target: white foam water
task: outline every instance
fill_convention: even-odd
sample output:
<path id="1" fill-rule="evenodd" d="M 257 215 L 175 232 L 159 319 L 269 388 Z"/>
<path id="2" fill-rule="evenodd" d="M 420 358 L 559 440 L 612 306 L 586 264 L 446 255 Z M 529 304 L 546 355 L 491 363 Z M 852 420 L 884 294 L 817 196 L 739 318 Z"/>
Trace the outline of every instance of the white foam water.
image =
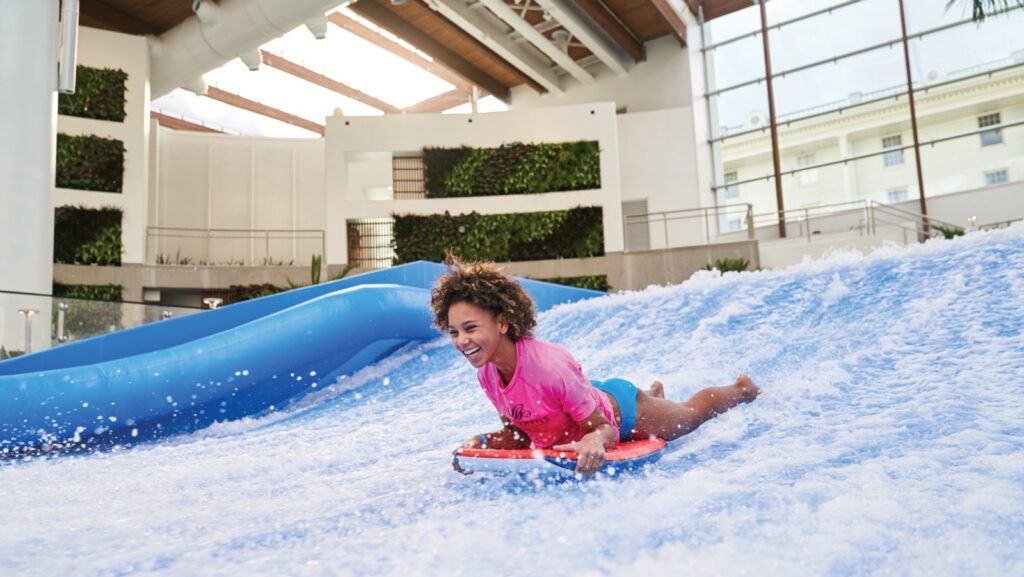
<path id="1" fill-rule="evenodd" d="M 537 337 L 567 346 L 591 378 L 625 377 L 644 387 L 653 377 L 663 380 L 671 399 L 683 400 L 703 387 L 728 383 L 745 371 L 764 389 L 761 398 L 717 418 L 672 444 L 660 462 L 642 473 L 554 485 L 510 478 L 463 477 L 450 470 L 450 450 L 468 436 L 499 426 L 470 366 L 442 340 L 411 347 L 343 382 L 320 385 L 317 393 L 284 410 L 135 448 L 5 463 L 0 469 L 0 573 L 7 575 L 566 575 L 1022 575 L 1024 565 L 1024 225 L 1009 229 L 861 255 L 847 252 L 780 271 L 733 274 L 700 273 L 686 283 L 562 306 L 541 316 Z"/>

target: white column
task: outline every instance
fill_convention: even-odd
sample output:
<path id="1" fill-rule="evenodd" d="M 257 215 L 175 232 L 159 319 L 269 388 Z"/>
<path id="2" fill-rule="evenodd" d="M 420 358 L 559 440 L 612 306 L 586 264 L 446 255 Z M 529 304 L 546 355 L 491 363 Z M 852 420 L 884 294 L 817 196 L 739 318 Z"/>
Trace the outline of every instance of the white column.
<path id="1" fill-rule="evenodd" d="M 851 201 L 856 199 L 856 170 L 855 163 L 844 163 L 842 166 L 842 181 L 843 201 Z M 845 159 L 851 156 L 849 139 L 847 134 L 840 134 L 837 138 L 840 158 Z"/>
<path id="2" fill-rule="evenodd" d="M 0 128 L 0 273 L 0 290 L 50 294 L 52 286 L 53 222 L 53 200 L 56 128 L 56 101 L 58 26 L 58 0 L 0 0 Z M 17 310 L 38 311 L 32 317 L 32 351 L 49 347 L 50 303 L 48 297 L 0 296 L 0 343 L 8 350 L 25 350 L 25 318 Z"/>
<path id="3" fill-rule="evenodd" d="M 56 128 L 56 99 L 58 20 L 58 0 L 0 0 L 0 98 L 0 189 L 0 289 L 49 294 L 52 286 L 53 223 L 53 200 Z"/>

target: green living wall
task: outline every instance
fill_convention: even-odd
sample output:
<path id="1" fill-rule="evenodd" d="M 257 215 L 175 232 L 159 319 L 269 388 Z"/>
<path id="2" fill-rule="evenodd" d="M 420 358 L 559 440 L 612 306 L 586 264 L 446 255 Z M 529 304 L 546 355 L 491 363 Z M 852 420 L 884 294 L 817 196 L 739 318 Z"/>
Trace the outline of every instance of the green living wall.
<path id="1" fill-rule="evenodd" d="M 57 134 L 56 166 L 56 186 L 62 188 L 107 192 L 122 192 L 125 148 L 123 141 L 88 135 L 76 136 Z"/>
<path id="2" fill-rule="evenodd" d="M 579 141 L 566 143 L 546 143 L 534 144 L 512 143 L 495 148 L 427 148 L 423 150 L 426 197 L 433 198 L 519 194 L 595 189 L 601 187 L 600 170 L 600 150 L 596 141 Z"/>
<path id="3" fill-rule="evenodd" d="M 454 216 L 447 213 L 440 215 L 395 215 L 394 244 L 397 263 L 424 260 L 443 262 L 449 249 L 459 257 L 469 260 L 518 261 L 597 256 L 605 254 L 601 207 L 578 207 L 569 210 L 491 215 L 481 215 L 474 212 Z"/>
<path id="4" fill-rule="evenodd" d="M 70 264 L 89 264 L 113 266 L 120 266 L 123 251 L 122 236 L 122 210 L 112 207 L 93 209 L 83 207 L 63 206 L 55 209 L 54 236 L 54 262 Z"/>
<path id="5" fill-rule="evenodd" d="M 79 65 L 76 69 L 76 90 L 74 94 L 60 94 L 58 100 L 58 113 L 62 115 L 121 122 L 125 119 L 125 98 L 127 73 L 119 69 L 95 68 Z"/>

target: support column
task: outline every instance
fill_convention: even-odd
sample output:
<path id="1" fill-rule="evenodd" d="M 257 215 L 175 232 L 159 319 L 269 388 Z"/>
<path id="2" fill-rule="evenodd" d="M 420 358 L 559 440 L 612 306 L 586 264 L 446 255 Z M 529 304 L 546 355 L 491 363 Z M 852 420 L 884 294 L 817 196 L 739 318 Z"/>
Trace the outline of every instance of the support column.
<path id="1" fill-rule="evenodd" d="M 56 95 L 59 4 L 57 0 L 0 0 L 0 93 L 0 184 L 0 290 L 50 294 L 52 287 L 53 221 L 53 199 L 56 129 Z"/>
<path id="2" fill-rule="evenodd" d="M 856 167 L 855 163 L 844 163 L 841 168 L 842 180 L 843 201 L 846 202 L 857 199 L 857 182 Z M 849 137 L 846 133 L 837 136 L 837 140 L 840 158 L 845 159 L 851 156 L 850 152 Z"/>

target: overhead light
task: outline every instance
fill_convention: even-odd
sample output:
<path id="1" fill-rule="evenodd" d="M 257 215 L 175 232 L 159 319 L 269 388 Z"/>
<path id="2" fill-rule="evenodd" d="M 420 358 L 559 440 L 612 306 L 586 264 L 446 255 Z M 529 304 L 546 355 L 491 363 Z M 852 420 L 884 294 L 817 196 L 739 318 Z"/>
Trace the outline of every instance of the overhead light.
<path id="1" fill-rule="evenodd" d="M 564 52 L 568 50 L 571 38 L 570 32 L 564 29 L 554 30 L 552 34 L 553 43 Z"/>

